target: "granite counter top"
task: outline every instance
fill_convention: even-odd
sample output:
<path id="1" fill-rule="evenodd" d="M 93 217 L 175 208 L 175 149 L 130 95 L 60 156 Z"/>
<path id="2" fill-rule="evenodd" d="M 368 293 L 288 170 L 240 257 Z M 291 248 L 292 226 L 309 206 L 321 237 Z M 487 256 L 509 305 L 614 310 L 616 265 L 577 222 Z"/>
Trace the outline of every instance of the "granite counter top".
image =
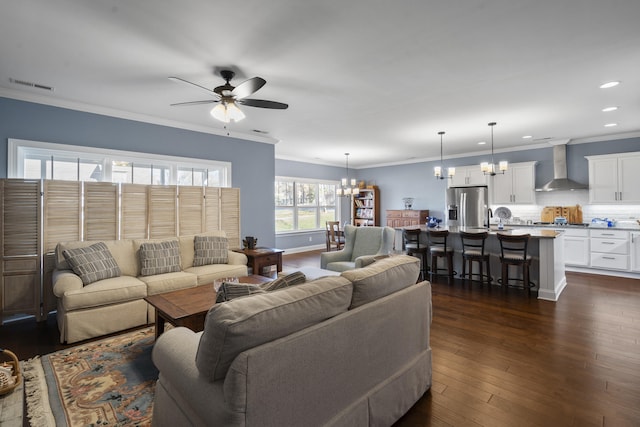
<path id="1" fill-rule="evenodd" d="M 461 227 L 454 226 L 450 227 L 430 228 L 428 230 L 447 230 L 451 233 L 455 234 L 461 231 L 471 233 L 475 233 L 488 232 L 490 236 L 498 234 L 498 233 L 510 235 L 516 235 L 529 234 L 531 238 L 550 239 L 556 238 L 561 232 L 554 230 L 532 227 L 508 226 L 503 230 L 498 230 L 497 226 L 493 226 L 489 229 L 482 227 Z M 411 227 L 398 228 L 398 230 L 407 229 L 417 229 L 416 225 Z M 426 226 L 422 225 L 419 228 L 424 231 L 428 229 Z"/>

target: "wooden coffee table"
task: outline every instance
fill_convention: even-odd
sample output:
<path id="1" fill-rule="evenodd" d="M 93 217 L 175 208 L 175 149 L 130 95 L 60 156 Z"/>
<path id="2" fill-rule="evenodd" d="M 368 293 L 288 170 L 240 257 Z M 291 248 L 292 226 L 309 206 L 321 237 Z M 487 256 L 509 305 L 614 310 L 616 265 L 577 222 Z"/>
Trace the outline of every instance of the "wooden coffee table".
<path id="1" fill-rule="evenodd" d="M 209 310 L 215 303 L 217 294 L 212 283 L 195 287 L 148 296 L 143 299 L 155 308 L 155 334 L 156 340 L 164 330 L 165 322 L 169 322 L 172 326 L 181 326 L 186 327 L 196 332 L 202 331 L 204 327 L 204 323 L 206 315 Z M 270 278 L 258 275 L 238 277 L 239 283 L 259 284 L 274 280 Z"/>

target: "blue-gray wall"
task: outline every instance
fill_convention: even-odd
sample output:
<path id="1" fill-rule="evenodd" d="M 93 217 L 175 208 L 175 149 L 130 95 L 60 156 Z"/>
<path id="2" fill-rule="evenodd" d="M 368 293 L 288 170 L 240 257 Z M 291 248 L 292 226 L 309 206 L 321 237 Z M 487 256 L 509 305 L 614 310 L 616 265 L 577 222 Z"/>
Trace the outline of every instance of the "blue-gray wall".
<path id="1" fill-rule="evenodd" d="M 275 170 L 274 157 L 274 145 L 208 134 L 61 108 L 4 98 L 0 98 L 0 142 L 3 146 L 0 150 L 0 177 L 7 177 L 7 139 L 12 138 L 85 146 L 231 162 L 233 187 L 240 188 L 241 198 L 241 236 L 252 235 L 258 237 L 261 245 L 275 246 L 274 183 Z"/>

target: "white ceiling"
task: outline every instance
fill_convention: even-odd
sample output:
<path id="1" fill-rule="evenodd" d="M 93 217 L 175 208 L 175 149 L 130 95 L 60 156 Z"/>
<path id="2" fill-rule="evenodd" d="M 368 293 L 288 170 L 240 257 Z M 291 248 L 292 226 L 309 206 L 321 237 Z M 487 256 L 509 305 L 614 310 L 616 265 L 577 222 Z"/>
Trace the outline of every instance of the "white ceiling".
<path id="1" fill-rule="evenodd" d="M 439 158 L 439 131 L 444 131 L 444 156 L 487 152 L 491 145 L 478 146 L 479 140 L 490 141 L 489 121 L 495 121 L 495 151 L 546 145 L 545 139 L 587 141 L 640 135 L 640 1 L 636 0 L 339 0 L 308 1 L 292 0 L 249 0 L 239 1 L 185 0 L 181 1 L 153 0 L 19 0 L 0 3 L 0 96 L 15 98 L 197 130 L 277 143 L 275 157 L 325 164 L 344 165 L 344 152 L 350 152 L 350 166 L 358 167 Z M 262 76 L 268 83 L 252 97 L 289 103 L 288 111 L 242 107 L 247 119 L 225 128 L 208 114 L 212 106 L 170 107 L 171 103 L 206 99 L 207 93 L 167 80 L 172 75 L 212 88 L 224 82 L 213 70 L 230 67 L 237 72 L 235 85 L 252 76 Z M 11 78 L 55 87 L 52 93 L 15 84 Z M 617 87 L 605 91 L 597 86 L 612 79 L 623 82 Z M 605 106 L 620 106 L 618 112 L 602 113 Z M 608 122 L 619 123 L 615 128 L 603 127 Z"/>

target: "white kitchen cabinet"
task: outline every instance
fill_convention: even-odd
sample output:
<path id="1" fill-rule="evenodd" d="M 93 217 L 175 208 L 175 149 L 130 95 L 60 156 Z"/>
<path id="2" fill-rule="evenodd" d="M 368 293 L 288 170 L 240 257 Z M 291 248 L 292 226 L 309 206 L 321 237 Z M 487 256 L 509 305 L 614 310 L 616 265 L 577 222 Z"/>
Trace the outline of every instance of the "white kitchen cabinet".
<path id="1" fill-rule="evenodd" d="M 640 152 L 625 153 L 597 156 L 587 156 L 589 167 L 589 197 L 590 203 L 640 203 L 640 169 Z"/>
<path id="2" fill-rule="evenodd" d="M 469 166 L 461 166 L 455 168 L 455 174 L 453 178 L 449 180 L 449 187 L 474 186 L 488 185 L 487 177 L 481 170 L 479 165 L 473 165 Z"/>
<path id="3" fill-rule="evenodd" d="M 564 250 L 565 264 L 575 266 L 588 267 L 590 262 L 590 250 L 589 231 L 586 229 L 574 229 L 568 228 L 563 230 L 565 234 L 564 243 L 565 241 Z"/>
<path id="4" fill-rule="evenodd" d="M 590 264 L 592 268 L 600 268 L 614 270 L 629 270 L 629 231 L 603 229 L 601 230 L 590 230 Z"/>
<path id="5" fill-rule="evenodd" d="M 491 178 L 492 200 L 492 204 L 535 204 L 535 166 L 536 162 L 526 162 L 520 163 L 509 164 L 508 169 L 504 174 L 497 174 Z"/>
<path id="6" fill-rule="evenodd" d="M 630 247 L 631 267 L 632 272 L 640 272 L 640 232 L 630 232 Z"/>

